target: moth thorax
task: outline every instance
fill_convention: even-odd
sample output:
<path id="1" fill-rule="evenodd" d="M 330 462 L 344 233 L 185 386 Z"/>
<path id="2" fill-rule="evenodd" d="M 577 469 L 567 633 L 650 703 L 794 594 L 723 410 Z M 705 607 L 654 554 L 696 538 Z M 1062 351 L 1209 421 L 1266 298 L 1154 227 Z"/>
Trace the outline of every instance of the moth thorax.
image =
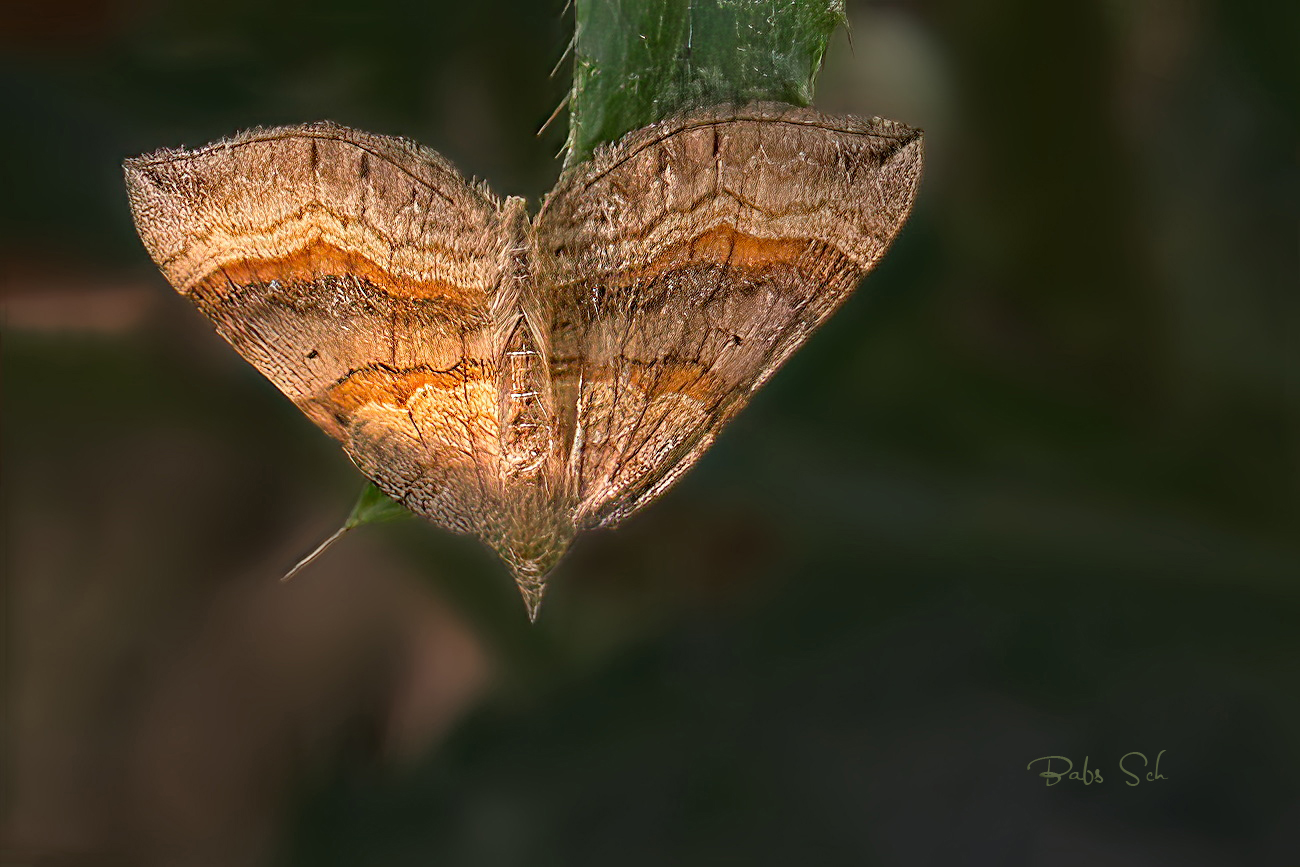
<path id="1" fill-rule="evenodd" d="M 550 408 L 552 404 L 548 371 L 544 357 L 538 350 L 525 323 L 521 322 L 505 349 L 502 365 L 500 419 L 503 464 L 507 476 L 517 479 L 542 473 L 546 463 L 555 453 L 555 420 Z"/>

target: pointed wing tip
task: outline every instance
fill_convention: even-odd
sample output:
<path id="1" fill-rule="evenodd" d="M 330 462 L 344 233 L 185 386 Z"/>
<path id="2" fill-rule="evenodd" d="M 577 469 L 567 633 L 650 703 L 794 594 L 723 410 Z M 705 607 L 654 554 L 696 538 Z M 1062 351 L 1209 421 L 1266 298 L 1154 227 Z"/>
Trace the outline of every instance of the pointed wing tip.
<path id="1" fill-rule="evenodd" d="M 924 138 L 923 131 L 919 129 L 908 128 L 909 135 L 902 139 L 894 150 L 890 158 L 902 160 L 911 165 L 915 174 L 913 186 L 919 185 L 920 173 L 924 166 Z"/>

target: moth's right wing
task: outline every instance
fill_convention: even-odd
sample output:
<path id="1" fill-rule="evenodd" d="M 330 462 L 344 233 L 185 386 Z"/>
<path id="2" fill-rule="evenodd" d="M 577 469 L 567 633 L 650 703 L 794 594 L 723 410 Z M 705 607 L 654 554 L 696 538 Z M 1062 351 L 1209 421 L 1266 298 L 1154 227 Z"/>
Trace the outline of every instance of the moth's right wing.
<path id="1" fill-rule="evenodd" d="M 911 210 L 922 168 L 921 133 L 894 121 L 827 116 L 812 110 L 771 103 L 692 112 L 637 131 L 564 174 L 535 220 L 540 254 L 539 280 L 552 287 L 552 366 L 579 526 L 609 526 L 651 501 L 697 460 L 731 417 L 848 295 L 881 257 Z"/>

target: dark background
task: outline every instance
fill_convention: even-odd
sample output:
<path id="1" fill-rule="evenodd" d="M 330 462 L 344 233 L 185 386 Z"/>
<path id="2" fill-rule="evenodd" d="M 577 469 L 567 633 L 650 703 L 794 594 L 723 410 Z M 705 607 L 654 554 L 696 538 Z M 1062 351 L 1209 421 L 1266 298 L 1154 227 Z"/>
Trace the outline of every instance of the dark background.
<path id="1" fill-rule="evenodd" d="M 0 257 L 3 297 L 4 851 L 14 863 L 467 864 L 1300 865 L 1300 424 L 1300 219 L 1300 5 L 1175 0 L 858 3 L 849 8 L 854 46 L 837 34 L 817 94 L 822 110 L 889 116 L 927 129 L 927 170 L 916 212 L 883 264 L 673 491 L 621 529 L 584 538 L 556 573 L 538 627 L 530 629 L 505 568 L 476 544 L 412 522 L 359 530 L 287 587 L 274 578 L 342 520 L 362 481 L 338 449 L 231 351 L 152 268 L 129 223 L 119 164 L 129 154 L 205 142 L 248 126 L 327 119 L 423 141 L 501 192 L 539 198 L 556 176 L 564 122 L 534 136 L 568 88 L 568 65 L 548 78 L 573 28 L 558 2 L 85 2 L 5 4 L 0 32 Z M 1102 771 L 1104 782 L 1045 784 L 1026 764 L 1054 754 Z M 1163 779 L 1129 787 L 1117 761 L 1130 750 L 1161 758 Z"/>

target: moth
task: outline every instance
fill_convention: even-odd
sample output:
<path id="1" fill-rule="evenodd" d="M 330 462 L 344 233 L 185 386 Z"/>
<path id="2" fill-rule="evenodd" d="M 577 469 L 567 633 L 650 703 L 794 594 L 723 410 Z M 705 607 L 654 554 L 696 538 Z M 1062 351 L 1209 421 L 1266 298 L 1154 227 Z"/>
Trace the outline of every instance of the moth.
<path id="1" fill-rule="evenodd" d="M 483 184 L 466 181 L 445 158 L 413 142 L 324 123 L 254 130 L 193 150 L 163 150 L 124 163 L 130 204 L 141 241 L 170 283 L 211 319 L 220 335 L 345 449 L 362 473 L 406 508 L 452 531 L 474 534 L 499 553 L 516 578 L 531 616 L 539 606 L 546 578 L 581 529 L 612 526 L 652 502 L 697 461 L 730 419 L 852 291 L 880 259 L 910 213 L 922 170 L 922 133 L 895 121 L 832 116 L 788 105 L 757 103 L 690 111 L 636 131 L 564 171 L 533 217 L 520 197 L 498 198 Z"/>

